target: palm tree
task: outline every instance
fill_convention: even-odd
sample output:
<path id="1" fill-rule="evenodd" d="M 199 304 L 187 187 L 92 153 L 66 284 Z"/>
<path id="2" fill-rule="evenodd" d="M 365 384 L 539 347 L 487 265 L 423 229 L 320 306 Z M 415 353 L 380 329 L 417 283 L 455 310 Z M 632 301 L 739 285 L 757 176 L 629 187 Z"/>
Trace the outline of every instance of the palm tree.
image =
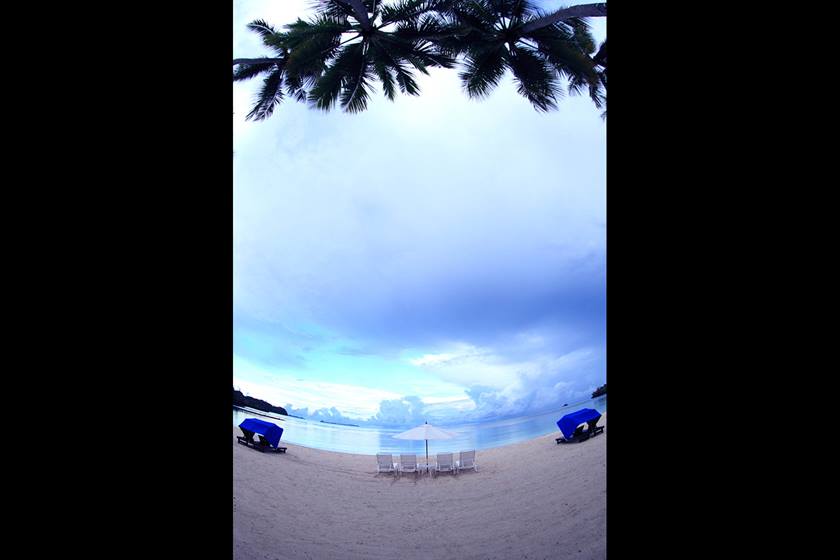
<path id="1" fill-rule="evenodd" d="M 592 58 L 596 45 L 582 17 L 606 16 L 606 4 L 590 4 L 561 9 L 549 14 L 540 11 L 528 0 L 397 0 L 387 5 L 381 0 L 318 0 L 316 16 L 308 21 L 298 20 L 279 33 L 262 20 L 253 21 L 248 28 L 260 34 L 265 45 L 274 51 L 276 57 L 255 59 L 234 59 L 234 81 L 245 80 L 261 75 L 265 76 L 254 107 L 245 119 L 266 119 L 286 95 L 327 111 L 338 103 L 345 112 L 358 112 L 366 109 L 373 82 L 378 80 L 386 97 L 393 100 L 397 89 L 406 94 L 419 95 L 419 89 L 413 75 L 415 70 L 428 74 L 428 67 L 452 68 L 457 57 L 463 57 L 464 69 L 460 75 L 468 95 L 480 98 L 490 93 L 508 69 L 512 71 L 520 93 L 539 111 L 556 108 L 556 99 L 564 94 L 561 81 L 566 79 L 570 93 L 578 93 L 586 89 L 598 108 L 604 105 L 606 84 L 605 55 L 601 63 Z"/>
<path id="2" fill-rule="evenodd" d="M 464 56 L 464 68 L 460 75 L 465 90 L 470 97 L 479 98 L 487 96 L 498 84 L 507 70 L 511 70 L 519 92 L 540 112 L 556 108 L 557 98 L 563 96 L 562 80 L 567 81 L 570 93 L 580 93 L 585 88 L 597 107 L 601 108 L 605 100 L 596 62 L 591 58 L 597 47 L 586 23 L 578 17 L 558 18 L 557 14 L 543 14 L 529 0 L 472 0 L 453 4 L 446 16 L 452 27 L 470 30 L 466 35 L 452 39 L 444 39 L 440 43 L 444 53 Z"/>
<path id="3" fill-rule="evenodd" d="M 253 21 L 247 28 L 260 34 L 264 44 L 275 52 L 275 58 L 251 59 L 235 59 L 233 80 L 238 81 L 265 74 L 264 82 L 253 109 L 245 119 L 266 119 L 286 95 L 327 111 L 338 103 L 345 112 L 358 112 L 366 109 L 373 81 L 379 80 L 386 98 L 395 99 L 397 89 L 405 94 L 420 95 L 413 70 L 428 74 L 428 67 L 453 68 L 455 60 L 440 53 L 426 37 L 442 29 L 429 12 L 449 2 L 441 0 L 405 0 L 386 6 L 379 0 L 320 0 L 316 16 L 308 21 L 299 19 L 280 33 L 261 20 Z"/>
<path id="4" fill-rule="evenodd" d="M 599 68 L 598 73 L 605 92 L 607 88 L 607 42 L 605 38 L 597 53 L 593 58 L 594 61 Z M 601 117 L 606 118 L 606 110 L 604 110 Z"/>

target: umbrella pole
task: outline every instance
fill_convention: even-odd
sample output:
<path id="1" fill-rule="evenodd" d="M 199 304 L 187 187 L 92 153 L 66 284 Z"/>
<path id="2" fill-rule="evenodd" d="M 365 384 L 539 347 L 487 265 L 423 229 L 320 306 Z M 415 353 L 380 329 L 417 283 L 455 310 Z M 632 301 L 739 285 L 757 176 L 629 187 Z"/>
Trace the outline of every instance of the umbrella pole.
<path id="1" fill-rule="evenodd" d="M 431 477 L 431 469 L 429 468 L 428 453 L 428 440 L 425 440 L 426 452 L 426 467 L 429 472 L 429 473 Z"/>

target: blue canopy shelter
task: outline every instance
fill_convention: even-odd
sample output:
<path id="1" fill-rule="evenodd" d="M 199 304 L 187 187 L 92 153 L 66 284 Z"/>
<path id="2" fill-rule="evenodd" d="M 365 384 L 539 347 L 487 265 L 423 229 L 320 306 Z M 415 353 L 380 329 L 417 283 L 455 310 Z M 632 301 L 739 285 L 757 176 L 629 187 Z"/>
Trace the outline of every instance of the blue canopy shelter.
<path id="1" fill-rule="evenodd" d="M 272 447 L 278 448 L 280 439 L 284 430 L 273 423 L 253 418 L 248 418 L 239 425 L 245 435 L 247 440 L 253 441 L 253 434 L 261 434 Z"/>
<path id="2" fill-rule="evenodd" d="M 601 415 L 598 411 L 590 408 L 583 408 L 583 409 L 567 414 L 557 421 L 557 425 L 566 439 L 571 439 L 577 427 L 583 423 L 595 423 L 600 419 Z"/>

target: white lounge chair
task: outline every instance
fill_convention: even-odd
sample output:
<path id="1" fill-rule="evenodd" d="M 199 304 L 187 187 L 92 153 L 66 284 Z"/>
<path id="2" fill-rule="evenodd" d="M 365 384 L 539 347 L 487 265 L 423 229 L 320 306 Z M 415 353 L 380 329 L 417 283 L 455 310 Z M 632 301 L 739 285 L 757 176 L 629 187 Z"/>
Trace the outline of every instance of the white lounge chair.
<path id="1" fill-rule="evenodd" d="M 454 476 L 457 472 L 455 467 L 453 463 L 453 457 L 452 453 L 437 453 L 437 463 L 435 467 L 435 473 L 444 472 L 452 472 Z"/>
<path id="2" fill-rule="evenodd" d="M 417 466 L 416 454 L 400 454 L 399 474 L 406 472 L 411 472 L 415 473 L 415 476 L 419 475 L 419 470 Z"/>
<path id="3" fill-rule="evenodd" d="M 456 463 L 456 467 L 457 471 L 465 470 L 472 468 L 477 472 L 477 465 L 475 461 L 475 450 L 468 451 L 460 451 L 460 459 Z"/>
<path id="4" fill-rule="evenodd" d="M 395 463 L 393 462 L 393 458 L 391 454 L 377 454 L 377 473 L 394 473 L 396 477 L 396 472 Z"/>

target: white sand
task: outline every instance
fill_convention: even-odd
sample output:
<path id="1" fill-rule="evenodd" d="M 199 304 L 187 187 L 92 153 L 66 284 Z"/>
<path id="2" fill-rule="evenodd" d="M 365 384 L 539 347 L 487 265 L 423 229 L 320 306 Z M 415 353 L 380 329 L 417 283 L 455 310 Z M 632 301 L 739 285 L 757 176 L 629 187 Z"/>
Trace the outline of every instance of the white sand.
<path id="1" fill-rule="evenodd" d="M 265 454 L 236 443 L 239 428 L 233 428 L 234 558 L 238 560 L 265 559 L 509 559 L 606 558 L 606 432 L 582 443 L 557 445 L 554 439 L 560 432 L 518 444 L 476 452 L 478 472 L 463 472 L 455 476 L 443 474 L 435 478 L 376 474 L 376 456 L 328 452 L 289 444 L 287 454 Z M 598 425 L 606 425 L 605 413 Z"/>

